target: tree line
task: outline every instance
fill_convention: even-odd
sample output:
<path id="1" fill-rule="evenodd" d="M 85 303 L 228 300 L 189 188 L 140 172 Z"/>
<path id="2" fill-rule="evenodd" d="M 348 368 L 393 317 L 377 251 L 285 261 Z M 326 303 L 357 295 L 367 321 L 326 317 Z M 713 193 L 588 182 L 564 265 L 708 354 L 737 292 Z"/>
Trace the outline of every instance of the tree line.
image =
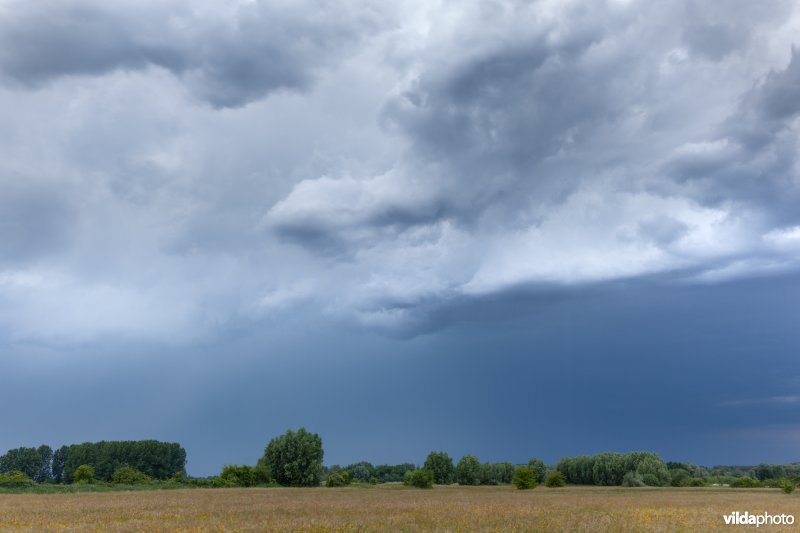
<path id="1" fill-rule="evenodd" d="M 94 479 L 108 482 L 112 481 L 114 472 L 122 467 L 129 467 L 153 479 L 164 480 L 172 477 L 184 470 L 186 461 L 186 452 L 180 444 L 163 442 L 152 440 L 140 441 L 110 441 L 88 442 L 60 447 L 54 452 L 50 446 L 44 445 L 34 448 L 22 447 L 10 450 L 0 458 L 0 473 L 20 472 L 37 483 L 72 483 L 75 471 L 82 465 L 89 465 L 94 469 Z"/>
<path id="2" fill-rule="evenodd" d="M 371 483 L 403 482 L 408 485 L 425 488 L 434 484 L 487 485 L 514 484 L 519 488 L 532 488 L 541 483 L 555 488 L 565 484 L 615 486 L 699 486 L 713 483 L 740 487 L 778 486 L 790 491 L 800 480 L 800 463 L 781 465 L 762 464 L 755 467 L 715 467 L 710 469 L 684 462 L 665 462 L 657 453 L 644 451 L 624 453 L 609 452 L 565 458 L 548 467 L 541 459 L 533 458 L 523 465 L 506 462 L 482 462 L 474 455 L 465 455 L 457 463 L 444 451 L 431 451 L 421 467 L 411 463 L 374 465 L 364 461 L 344 466 L 323 466 L 324 453 L 320 436 L 301 428 L 270 440 L 255 465 L 226 465 L 219 475 L 206 478 L 190 478 L 185 474 L 186 452 L 179 444 L 153 440 L 89 442 L 62 447 L 54 451 L 48 446 L 12 449 L 0 458 L 0 486 L 23 486 L 34 483 L 95 483 L 140 484 L 169 480 L 169 483 L 203 487 L 297 486 L 344 486 L 354 482 Z"/>

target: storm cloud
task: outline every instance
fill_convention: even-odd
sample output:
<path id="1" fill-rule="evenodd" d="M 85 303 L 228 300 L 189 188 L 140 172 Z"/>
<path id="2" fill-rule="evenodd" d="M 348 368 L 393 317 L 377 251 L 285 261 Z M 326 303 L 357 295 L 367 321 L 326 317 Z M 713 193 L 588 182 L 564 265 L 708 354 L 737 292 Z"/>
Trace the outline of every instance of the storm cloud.
<path id="1" fill-rule="evenodd" d="M 96 76 L 116 70 L 139 70 L 155 67 L 163 68 L 178 77 L 195 96 L 217 107 L 237 107 L 259 99 L 277 90 L 304 90 L 312 83 L 318 71 L 341 57 L 343 49 L 360 42 L 380 21 L 368 3 L 347 4 L 313 0 L 308 2 L 233 2 L 206 6 L 183 1 L 106 3 L 88 0 L 70 0 L 65 2 L 5 2 L 0 26 L 0 68 L 6 81 L 36 87 L 60 77 L 73 75 Z"/>
<path id="2" fill-rule="evenodd" d="M 490 368 L 495 356 L 521 374 L 581 372 L 574 378 L 595 393 L 597 420 L 628 401 L 620 391 L 603 396 L 591 380 L 599 370 L 621 391 L 620 368 L 668 361 L 660 392 L 686 384 L 680 369 L 700 357 L 705 377 L 727 364 L 724 381 L 689 378 L 695 404 L 727 434 L 744 431 L 729 412 L 791 406 L 798 394 L 789 353 L 798 340 L 783 295 L 796 293 L 800 252 L 800 9 L 791 1 L 514 1 L 239 0 L 227 2 L 70 0 L 35 2 L 0 0 L 0 354 L 28 377 L 73 360 L 72 380 L 84 369 L 98 381 L 137 375 L 167 397 L 170 384 L 145 371 L 152 362 L 183 369 L 209 388 L 217 377 L 238 391 L 238 375 L 302 380 L 302 368 L 325 368 L 311 380 L 321 386 L 356 377 L 372 391 L 390 388 L 392 371 L 410 381 L 427 360 L 440 375 L 454 371 L 477 391 L 485 375 L 494 399 L 509 377 Z M 735 395 L 726 385 L 752 373 L 780 381 L 779 391 L 748 383 Z M 769 417 L 775 435 L 795 435 L 790 412 Z M 203 415 L 189 400 L 175 405 L 170 420 Z M 196 404 L 222 415 L 238 407 L 202 398 Z M 311 396 L 299 410 L 324 424 L 319 405 Z M 272 396 L 241 392 L 240 404 L 274 403 Z M 490 401 L 483 427 L 509 406 Z M 634 385 L 654 410 L 660 405 L 646 385 Z M 410 421 L 402 406 L 387 398 L 383 407 Z M 665 427 L 675 427 L 680 405 L 665 415 Z M 583 396 L 561 413 L 579 417 Z M 774 363 L 772 370 L 754 366 L 756 353 Z M 474 435 L 455 421 L 453 434 Z M 480 412 L 480 399 L 460 398 Z M 438 406 L 449 406 L 447 397 L 431 396 Z M 648 444 L 644 428 L 632 442 Z M 359 398 L 342 403 L 358 411 Z"/>

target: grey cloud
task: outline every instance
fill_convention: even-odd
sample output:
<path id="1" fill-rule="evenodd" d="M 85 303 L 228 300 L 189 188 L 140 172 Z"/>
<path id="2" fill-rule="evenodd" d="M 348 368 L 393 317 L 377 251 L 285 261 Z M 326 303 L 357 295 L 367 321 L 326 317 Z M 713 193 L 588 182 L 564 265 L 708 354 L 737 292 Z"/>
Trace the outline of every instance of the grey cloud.
<path id="1" fill-rule="evenodd" d="M 63 2 L 11 2 L 0 21 L 0 72 L 6 81 L 31 86 L 39 86 L 63 75 L 99 75 L 116 69 L 139 70 L 152 66 L 166 69 L 182 80 L 193 94 L 217 107 L 237 107 L 259 99 L 280 89 L 301 90 L 308 87 L 319 71 L 340 56 L 344 49 L 357 42 L 377 26 L 378 21 L 367 4 L 345 4 L 314 0 L 294 3 L 289 7 L 273 2 L 263 1 L 201 9 L 188 2 L 173 2 L 149 4 L 112 4 L 89 0 L 70 0 Z"/>
<path id="2" fill-rule="evenodd" d="M 795 223 L 799 220 L 796 207 L 800 194 L 800 186 L 797 180 L 797 168 L 798 160 L 796 147 L 800 136 L 796 121 L 800 108 L 800 53 L 793 47 L 788 64 L 784 69 L 771 71 L 742 96 L 740 103 L 716 129 L 716 136 L 704 142 L 685 144 L 665 164 L 665 170 L 670 179 L 690 185 L 696 198 L 714 204 L 733 201 L 762 208 L 779 224 Z"/>
<path id="3" fill-rule="evenodd" d="M 383 240 L 389 227 L 396 232 L 449 220 L 468 228 L 500 206 L 504 219 L 509 213 L 528 209 L 531 195 L 547 203 L 562 200 L 585 175 L 580 147 L 621 118 L 638 90 L 636 82 L 629 88 L 610 74 L 625 69 L 634 80 L 641 74 L 639 61 L 624 53 L 597 63 L 586 57 L 591 48 L 609 37 L 603 32 L 630 23 L 630 14 L 621 12 L 602 22 L 595 8 L 566 8 L 571 22 L 565 27 L 537 20 L 537 5 L 524 6 L 512 2 L 522 21 L 504 20 L 509 34 L 500 39 L 473 20 L 466 22 L 471 43 L 457 41 L 431 47 L 431 64 L 384 104 L 380 119 L 385 129 L 402 133 L 410 147 L 387 174 L 364 180 L 360 186 L 370 201 L 357 205 L 330 200 L 312 211 L 301 206 L 315 185 L 310 179 L 267 216 L 278 234 L 314 250 L 346 247 L 354 240 L 362 245 Z M 337 196 L 352 187 L 343 179 L 338 190 L 327 176 L 316 188 Z M 377 233 L 374 239 L 351 238 L 354 233 L 369 233 L 371 227 Z M 564 156 L 577 151 L 575 159 Z M 469 51 L 459 53 L 463 44 Z"/>
<path id="4" fill-rule="evenodd" d="M 25 176 L 12 176 L 11 179 L 0 180 L 0 272 L 5 267 L 13 267 L 41 259 L 45 256 L 65 247 L 70 238 L 74 209 L 68 195 L 61 195 L 54 191 L 47 185 Z"/>
<path id="5" fill-rule="evenodd" d="M 780 27 L 789 48 L 782 22 L 793 7 L 778 0 L 767 7 L 746 7 L 733 14 L 695 2 L 653 5 L 567 4 L 558 7 L 558 16 L 541 16 L 542 5 L 502 2 L 491 15 L 467 8 L 458 21 L 458 30 L 444 38 L 434 35 L 415 49 L 414 74 L 401 81 L 382 109 L 381 123 L 388 132 L 399 133 L 408 145 L 388 171 L 373 176 L 331 175 L 303 180 L 267 213 L 265 222 L 281 237 L 313 253 L 340 259 L 370 272 L 373 280 L 428 277 L 402 294 L 374 289 L 379 283 L 370 281 L 364 322 L 405 324 L 422 331 L 440 315 L 435 300 L 448 301 L 458 308 L 473 298 L 490 297 L 508 287 L 549 282 L 588 283 L 633 277 L 716 279 L 724 272 L 756 272 L 766 264 L 794 265 L 790 252 L 764 249 L 762 235 L 793 220 L 791 206 L 796 203 L 794 105 L 796 57 L 771 73 L 757 58 L 766 34 Z M 415 257 L 416 272 L 397 273 L 385 263 Z M 446 274 L 455 262 L 461 268 L 457 276 Z M 434 239 L 436 254 L 429 255 L 430 239 Z M 749 139 L 762 135 L 761 145 Z"/>
<path id="6" fill-rule="evenodd" d="M 747 29 L 723 24 L 693 24 L 686 27 L 683 32 L 683 38 L 692 52 L 716 61 L 720 60 L 732 52 L 745 46 L 749 36 Z"/>

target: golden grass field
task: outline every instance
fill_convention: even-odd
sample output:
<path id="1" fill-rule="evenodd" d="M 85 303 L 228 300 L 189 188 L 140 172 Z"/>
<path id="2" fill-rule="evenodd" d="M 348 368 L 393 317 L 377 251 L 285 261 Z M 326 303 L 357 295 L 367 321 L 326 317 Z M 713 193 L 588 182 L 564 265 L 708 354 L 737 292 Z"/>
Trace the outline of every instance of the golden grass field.
<path id="1" fill-rule="evenodd" d="M 430 491 L 393 486 L 380 486 L 371 488 L 311 489 L 268 488 L 238 489 L 204 489 L 62 494 L 0 494 L 0 531 L 88 530 L 103 531 L 269 531 L 468 531 L 692 531 L 757 530 L 754 526 L 725 526 L 721 515 L 738 510 L 752 513 L 791 514 L 800 520 L 800 494 L 787 495 L 775 489 L 752 489 L 704 488 L 678 489 L 573 487 L 519 491 L 511 487 L 478 487 L 438 486 Z M 761 526 L 760 531 L 800 531 L 800 525 L 790 526 Z"/>

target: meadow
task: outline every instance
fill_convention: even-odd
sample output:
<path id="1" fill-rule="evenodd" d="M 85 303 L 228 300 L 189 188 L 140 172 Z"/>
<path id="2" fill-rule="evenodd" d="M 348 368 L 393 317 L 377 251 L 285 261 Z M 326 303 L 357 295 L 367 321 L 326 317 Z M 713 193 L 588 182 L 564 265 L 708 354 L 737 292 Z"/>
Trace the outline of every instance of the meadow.
<path id="1" fill-rule="evenodd" d="M 116 531 L 197 531 L 218 530 L 241 531 L 289 530 L 294 531 L 600 531 L 691 531 L 756 530 L 755 526 L 725 526 L 722 515 L 735 511 L 776 514 L 800 514 L 800 494 L 784 494 L 774 489 L 569 487 L 554 489 L 542 487 L 522 492 L 509 486 L 474 487 L 438 486 L 429 491 L 388 484 L 379 486 L 354 486 L 342 488 L 302 488 L 192 489 L 51 494 L 0 494 L 0 531 L 89 530 Z M 796 531 L 800 526 L 768 526 L 767 531 Z"/>

